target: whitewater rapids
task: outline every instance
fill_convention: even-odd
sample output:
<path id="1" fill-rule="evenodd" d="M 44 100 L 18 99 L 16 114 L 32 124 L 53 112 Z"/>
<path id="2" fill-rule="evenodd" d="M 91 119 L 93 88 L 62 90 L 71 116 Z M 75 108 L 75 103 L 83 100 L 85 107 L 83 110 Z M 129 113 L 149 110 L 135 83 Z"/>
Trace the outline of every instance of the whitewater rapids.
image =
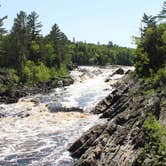
<path id="1" fill-rule="evenodd" d="M 121 79 L 122 75 L 114 75 L 111 82 L 105 82 L 106 78 L 112 74 L 118 67 L 109 67 L 105 68 L 95 67 L 90 67 L 82 66 L 70 73 L 75 81 L 72 85 L 65 87 L 53 89 L 49 94 L 39 94 L 25 97 L 20 99 L 18 103 L 10 104 L 0 104 L 0 113 L 6 115 L 0 119 L 0 165 L 5 166 L 28 166 L 26 165 L 35 166 L 43 165 L 52 166 L 73 166 L 73 160 L 67 150 L 71 144 L 79 138 L 84 132 L 97 123 L 102 123 L 102 120 L 99 120 L 97 115 L 93 115 L 88 112 L 102 99 L 112 91 L 112 87 L 110 85 Z M 56 112 L 54 113 L 50 112 L 47 106 L 54 103 L 58 104 L 62 107 L 67 108 L 75 107 L 83 110 L 83 112 Z M 121 67 L 126 71 L 132 67 Z"/>

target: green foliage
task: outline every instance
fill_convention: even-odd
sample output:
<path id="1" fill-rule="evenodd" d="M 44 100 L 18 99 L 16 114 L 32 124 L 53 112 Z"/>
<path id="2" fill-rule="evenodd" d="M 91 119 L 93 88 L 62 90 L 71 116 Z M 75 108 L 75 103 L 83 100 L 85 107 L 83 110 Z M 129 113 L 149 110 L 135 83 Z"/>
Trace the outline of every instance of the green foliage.
<path id="1" fill-rule="evenodd" d="M 33 71 L 34 73 L 34 82 L 39 82 L 46 81 L 50 78 L 49 69 L 41 62 L 39 65 L 35 66 Z"/>
<path id="2" fill-rule="evenodd" d="M 14 23 L 10 32 L 4 36 L 5 30 L 2 26 L 3 25 L 3 21 L 6 17 L 0 19 L 0 67 L 9 68 L 9 72 L 10 76 L 14 82 L 19 83 L 25 83 L 32 84 L 36 82 L 45 81 L 53 77 L 62 77 L 68 75 L 68 70 L 67 66 L 70 64 L 83 65 L 104 65 L 108 64 L 127 65 L 132 65 L 132 61 L 133 49 L 118 46 L 109 41 L 107 45 L 93 44 L 89 44 L 81 42 L 71 42 L 67 39 L 66 35 L 62 32 L 57 24 L 53 25 L 50 32 L 47 36 L 41 36 L 41 29 L 42 25 L 39 19 L 39 15 L 33 11 L 28 15 L 25 11 L 20 11 L 14 20 Z"/>
<path id="3" fill-rule="evenodd" d="M 35 64 L 35 63 L 31 61 L 27 61 L 25 66 L 24 67 L 22 73 L 24 83 L 25 82 L 30 84 L 44 81 L 48 80 L 50 77 L 49 68 L 48 68 L 41 62 L 40 64 L 36 65 Z"/>
<path id="4" fill-rule="evenodd" d="M 161 38 L 163 42 L 163 44 L 166 44 L 166 30 L 165 30 L 162 35 Z"/>
<path id="5" fill-rule="evenodd" d="M 60 68 L 57 73 L 57 76 L 62 77 L 66 76 L 70 73 L 68 73 L 68 69 L 67 69 L 65 64 L 62 64 Z"/>
<path id="6" fill-rule="evenodd" d="M 145 144 L 143 148 L 139 158 L 139 162 L 140 164 L 146 159 L 147 155 L 150 155 L 151 157 L 151 163 L 149 163 L 153 166 L 162 166 L 162 164 L 166 162 L 166 137 L 165 139 L 166 134 L 166 130 L 157 120 L 154 115 L 150 114 L 149 115 L 149 116 L 145 122 L 144 123 L 144 134 Z"/>
<path id="7" fill-rule="evenodd" d="M 166 62 L 166 24 L 165 22 L 161 22 L 158 20 L 166 18 L 166 7 L 166 1 L 161 12 L 158 16 L 146 16 L 148 15 L 144 14 L 142 22 L 143 24 L 143 29 L 141 26 L 141 37 L 136 41 L 137 47 L 135 54 L 134 61 L 136 70 L 135 71 L 136 75 L 140 78 L 144 79 L 151 84 L 152 84 L 152 88 L 157 88 L 165 84 L 166 80 L 166 66 L 165 68 Z"/>
<path id="8" fill-rule="evenodd" d="M 8 89 L 6 85 L 0 83 L 0 94 L 2 94 L 6 92 L 7 90 Z"/>
<path id="9" fill-rule="evenodd" d="M 155 74 L 154 70 L 150 69 L 148 70 L 150 74 L 148 77 L 144 77 L 142 78 L 148 85 L 149 83 L 149 86 L 153 89 L 146 90 L 148 91 L 143 92 L 144 94 L 148 94 L 149 92 L 153 90 L 154 92 L 154 89 L 161 88 L 159 87 L 164 87 L 166 82 L 166 67 L 165 67 L 158 69 L 158 70 Z"/>
<path id="10" fill-rule="evenodd" d="M 153 16 L 148 16 L 145 14 L 142 21 L 145 27 L 141 28 L 141 36 L 139 40 L 139 42 L 137 42 L 137 48 L 135 54 L 136 54 L 135 58 L 135 62 L 136 72 L 138 76 L 143 77 L 147 77 L 151 76 L 151 74 L 150 70 L 154 70 L 153 71 L 155 74 L 160 68 L 164 67 L 164 66 L 166 62 L 166 45 L 165 47 L 166 39 L 166 23 L 163 23 L 157 22 L 157 16 L 151 17 Z"/>
<path id="11" fill-rule="evenodd" d="M 150 95 L 154 93 L 156 91 L 154 89 L 150 89 L 142 92 L 144 93 L 142 94 L 146 95 Z"/>
<path id="12" fill-rule="evenodd" d="M 0 18 L 0 39 L 2 39 L 2 37 L 6 32 L 5 28 L 3 26 L 3 22 L 6 18 L 7 20 L 7 16 L 6 16 L 2 18 Z"/>
<path id="13" fill-rule="evenodd" d="M 57 56 L 55 57 L 56 65 L 59 69 L 61 65 L 61 62 L 62 64 L 65 60 L 65 58 L 66 52 L 67 50 L 66 45 L 68 41 L 68 40 L 65 34 L 60 30 L 58 25 L 56 24 L 54 24 L 51 30 L 49 35 L 47 37 L 48 42 L 51 44 L 54 49 L 54 54 Z"/>
<path id="14" fill-rule="evenodd" d="M 132 65 L 133 49 L 125 48 L 126 47 L 121 47 L 112 44 L 111 46 L 107 45 L 101 45 L 89 44 L 81 42 L 77 42 L 79 43 L 70 43 L 69 46 L 69 50 L 72 56 L 72 60 L 74 64 L 75 63 L 79 65 L 105 65 L 109 64 L 126 65 Z"/>
<path id="15" fill-rule="evenodd" d="M 60 68 L 61 69 L 58 69 L 54 68 L 54 67 L 50 69 L 50 74 L 51 78 L 57 77 L 61 77 L 59 78 L 63 77 L 68 76 L 69 73 L 67 68 L 65 64 L 62 64 Z"/>
<path id="16" fill-rule="evenodd" d="M 136 54 L 137 56 L 135 58 L 135 66 L 137 75 L 141 77 L 143 76 L 147 76 L 149 73 L 149 59 L 147 55 L 147 53 L 144 53 L 139 49 L 136 50 Z"/>
<path id="17" fill-rule="evenodd" d="M 40 51 L 40 45 L 35 41 L 31 41 L 30 45 L 30 49 L 34 52 L 34 55 L 39 53 Z"/>
<path id="18" fill-rule="evenodd" d="M 14 69 L 8 69 L 8 71 L 10 79 L 16 83 L 18 83 L 20 79 L 18 75 L 17 74 L 16 70 Z"/>
<path id="19" fill-rule="evenodd" d="M 166 81 L 166 67 L 159 69 L 156 74 L 155 74 L 153 78 L 155 78 L 153 80 L 153 84 L 156 86 L 163 85 L 161 84 L 165 85 Z"/>
<path id="20" fill-rule="evenodd" d="M 24 83 L 33 84 L 39 82 L 41 82 L 49 80 L 50 78 L 59 77 L 63 77 L 68 75 L 68 71 L 65 64 L 62 64 L 60 68 L 61 69 L 57 69 L 53 67 L 51 68 L 49 68 L 46 66 L 41 62 L 37 64 L 35 64 L 35 63 L 31 61 L 27 61 L 24 67 L 22 72 L 23 80 Z"/>
<path id="21" fill-rule="evenodd" d="M 57 57 L 54 51 L 54 50 L 53 46 L 49 43 L 50 44 L 46 44 L 44 47 L 44 53 L 45 51 L 43 58 L 43 60 L 48 67 L 55 67 L 56 65 L 56 57 Z"/>
<path id="22" fill-rule="evenodd" d="M 164 7 L 161 13 L 157 16 L 148 16 L 144 14 L 142 22 L 144 27 L 141 27 L 141 37 L 137 38 L 136 42 L 137 48 L 135 52 L 135 56 L 134 60 L 136 69 L 135 72 L 136 76 L 141 79 L 149 85 L 148 89 L 142 93 L 145 95 L 151 95 L 156 89 L 160 89 L 164 87 L 166 82 L 166 23 L 158 21 L 157 17 L 162 18 L 166 18 L 166 1 Z M 162 124 L 158 121 L 154 115 L 150 114 L 148 118 L 144 121 L 144 135 L 145 143 L 141 151 L 141 153 L 138 159 L 138 165 L 143 165 L 147 164 L 153 166 L 160 166 L 165 165 L 166 161 L 166 130 Z"/>
<path id="23" fill-rule="evenodd" d="M 31 41 L 35 41 L 39 40 L 41 35 L 40 34 L 42 25 L 41 22 L 38 21 L 39 15 L 34 11 L 32 12 L 30 12 L 32 13 L 28 15 L 27 20 L 27 25 L 28 37 L 30 41 L 33 40 Z"/>

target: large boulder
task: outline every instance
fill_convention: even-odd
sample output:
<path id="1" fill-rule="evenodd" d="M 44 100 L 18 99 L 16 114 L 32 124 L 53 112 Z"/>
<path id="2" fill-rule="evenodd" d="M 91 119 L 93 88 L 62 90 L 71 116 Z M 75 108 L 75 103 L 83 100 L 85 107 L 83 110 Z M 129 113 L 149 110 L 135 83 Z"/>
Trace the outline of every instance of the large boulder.
<path id="1" fill-rule="evenodd" d="M 68 86 L 74 83 L 74 80 L 70 77 L 65 77 L 64 79 L 63 77 L 62 83 L 63 81 L 63 86 Z"/>
<path id="2" fill-rule="evenodd" d="M 65 112 L 66 110 L 66 108 L 62 107 L 62 105 L 58 103 L 48 103 L 50 104 L 46 105 L 48 109 L 48 111 L 52 113 L 59 112 Z"/>

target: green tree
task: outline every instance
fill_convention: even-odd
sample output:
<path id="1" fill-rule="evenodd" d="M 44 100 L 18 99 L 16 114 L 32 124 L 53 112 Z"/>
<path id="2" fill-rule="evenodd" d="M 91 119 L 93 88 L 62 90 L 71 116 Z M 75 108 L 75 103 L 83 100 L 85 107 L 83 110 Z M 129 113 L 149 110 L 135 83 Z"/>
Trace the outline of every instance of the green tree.
<path id="1" fill-rule="evenodd" d="M 50 33 L 47 38 L 48 38 L 48 41 L 53 45 L 54 51 L 57 56 L 56 57 L 56 63 L 58 68 L 60 68 L 61 63 L 64 61 L 65 57 L 66 50 L 67 38 L 63 32 L 62 33 L 57 24 L 54 24 L 52 28 Z"/>
<path id="2" fill-rule="evenodd" d="M 42 26 L 41 22 L 38 21 L 39 15 L 34 11 L 32 12 L 30 12 L 32 13 L 28 15 L 27 20 L 27 25 L 28 33 L 29 37 L 28 35 L 30 41 L 35 41 L 40 39 L 41 34 L 40 34 Z"/>
<path id="3" fill-rule="evenodd" d="M 41 33 L 40 35 L 42 25 L 41 22 L 38 21 L 39 16 L 36 12 L 32 11 L 30 15 L 28 15 L 27 20 L 27 25 L 28 41 L 28 48 L 29 54 L 28 59 L 33 60 L 31 61 L 37 62 L 41 60 Z"/>
<path id="4" fill-rule="evenodd" d="M 162 9 L 158 16 L 160 20 L 165 19 L 166 17 L 166 1 L 164 1 Z"/>
<path id="5" fill-rule="evenodd" d="M 7 32 L 3 26 L 3 22 L 6 18 L 7 20 L 7 16 L 6 16 L 2 18 L 0 18 L 0 65 L 2 65 L 3 57 L 4 52 L 3 43 L 4 34 Z"/>
<path id="6" fill-rule="evenodd" d="M 24 11 L 20 11 L 20 12 L 14 20 L 14 24 L 11 31 L 11 40 L 12 40 L 11 44 L 11 48 L 13 48 L 13 52 L 11 56 L 14 56 L 15 62 L 13 62 L 14 67 L 17 69 L 19 76 L 21 76 L 22 69 L 24 66 L 27 54 L 28 54 L 27 46 L 28 42 L 27 27 L 27 16 L 25 12 Z"/>

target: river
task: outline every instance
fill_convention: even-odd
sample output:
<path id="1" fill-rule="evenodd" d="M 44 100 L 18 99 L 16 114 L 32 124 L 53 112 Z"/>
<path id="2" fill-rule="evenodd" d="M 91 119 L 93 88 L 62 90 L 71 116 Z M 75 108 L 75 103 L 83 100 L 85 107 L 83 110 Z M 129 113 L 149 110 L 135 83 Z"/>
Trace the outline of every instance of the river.
<path id="1" fill-rule="evenodd" d="M 114 72 L 119 67 L 109 67 L 103 68 L 82 66 L 70 73 L 75 81 L 73 85 L 54 89 L 48 94 L 39 94 L 22 98 L 17 103 L 11 104 L 0 104 L 0 113 L 5 115 L 5 117 L 0 118 L 0 165 L 5 166 L 22 166 L 26 165 L 33 166 L 73 166 L 73 160 L 67 150 L 71 144 L 75 141 L 86 131 L 95 124 L 104 122 L 103 120 L 99 120 L 98 116 L 90 114 L 90 110 L 95 106 L 95 104 L 109 94 L 112 90 L 111 84 L 121 79 L 122 75 L 114 75 L 111 82 L 105 82 L 106 78 Z M 84 112 L 64 112 L 67 108 L 71 108 L 80 109 Z M 127 71 L 131 67 L 123 67 L 123 69 Z"/>

